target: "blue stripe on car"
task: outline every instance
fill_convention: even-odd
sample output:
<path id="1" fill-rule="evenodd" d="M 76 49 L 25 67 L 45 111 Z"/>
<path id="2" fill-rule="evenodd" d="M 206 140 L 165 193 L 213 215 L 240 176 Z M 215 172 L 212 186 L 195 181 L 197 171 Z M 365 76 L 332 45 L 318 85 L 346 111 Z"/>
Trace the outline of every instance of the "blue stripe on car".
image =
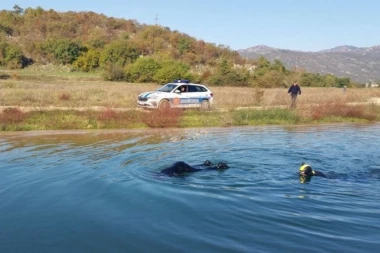
<path id="1" fill-rule="evenodd" d="M 144 98 L 149 97 L 147 96 L 153 93 L 149 92 L 144 95 L 143 96 Z"/>

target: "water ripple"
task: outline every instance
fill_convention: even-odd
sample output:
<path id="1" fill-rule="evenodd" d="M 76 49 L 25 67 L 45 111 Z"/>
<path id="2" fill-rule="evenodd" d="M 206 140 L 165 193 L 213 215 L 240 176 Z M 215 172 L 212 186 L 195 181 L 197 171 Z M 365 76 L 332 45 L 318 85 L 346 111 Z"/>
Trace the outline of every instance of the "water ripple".
<path id="1" fill-rule="evenodd" d="M 0 222 L 4 231 L 0 235 L 0 252 L 150 252 L 154 251 L 167 252 L 280 252 L 360 252 L 363 248 L 367 252 L 377 252 L 380 245 L 378 239 L 380 208 L 380 170 L 378 146 L 380 139 L 380 125 L 339 125 L 284 127 L 258 127 L 199 129 L 137 130 L 6 133 L 0 135 Z M 159 172 L 177 161 L 184 161 L 193 165 L 200 164 L 206 160 L 217 162 L 222 161 L 230 164 L 230 169 L 223 171 L 203 171 L 180 177 L 169 177 Z M 309 163 L 315 169 L 325 172 L 331 179 L 314 177 L 306 184 L 301 184 L 296 172 L 302 161 Z"/>

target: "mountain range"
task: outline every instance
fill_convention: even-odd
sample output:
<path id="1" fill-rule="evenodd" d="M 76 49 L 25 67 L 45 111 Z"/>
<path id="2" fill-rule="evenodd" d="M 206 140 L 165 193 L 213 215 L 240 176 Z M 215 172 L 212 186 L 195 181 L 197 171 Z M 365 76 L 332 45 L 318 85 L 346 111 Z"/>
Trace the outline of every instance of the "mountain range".
<path id="1" fill-rule="evenodd" d="M 273 48 L 264 45 L 260 45 L 244 49 L 238 50 L 238 53 L 245 58 L 254 59 L 262 56 L 271 61 L 277 59 L 281 61 L 288 69 L 299 68 L 310 72 L 324 74 L 332 74 L 341 77 L 348 77 L 357 82 L 363 83 L 380 80 L 380 45 L 369 47 L 357 47 L 348 45 L 340 46 L 330 49 L 314 52 L 308 52 Z"/>

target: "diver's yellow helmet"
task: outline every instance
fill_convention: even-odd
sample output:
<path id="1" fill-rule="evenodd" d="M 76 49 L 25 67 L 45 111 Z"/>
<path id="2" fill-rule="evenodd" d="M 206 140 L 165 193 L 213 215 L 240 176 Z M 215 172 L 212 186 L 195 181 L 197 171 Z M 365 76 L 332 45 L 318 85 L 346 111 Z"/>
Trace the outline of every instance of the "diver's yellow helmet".
<path id="1" fill-rule="evenodd" d="M 303 175 L 311 176 L 315 174 L 315 173 L 312 169 L 310 165 L 306 164 L 303 163 L 300 167 L 299 170 L 300 170 L 300 174 Z"/>

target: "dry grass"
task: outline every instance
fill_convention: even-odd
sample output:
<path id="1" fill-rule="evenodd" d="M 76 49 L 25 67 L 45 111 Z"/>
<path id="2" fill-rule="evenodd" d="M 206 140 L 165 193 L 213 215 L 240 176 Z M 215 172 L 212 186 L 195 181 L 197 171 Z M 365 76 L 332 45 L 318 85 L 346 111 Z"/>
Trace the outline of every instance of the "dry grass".
<path id="1" fill-rule="evenodd" d="M 152 84 L 133 84 L 114 82 L 92 81 L 56 81 L 52 82 L 0 80 L 0 106 L 36 107 L 47 107 L 51 106 L 60 107 L 71 107 L 69 108 L 100 106 L 112 108 L 120 107 L 131 108 L 136 107 L 137 95 L 142 92 L 157 89 L 159 86 Z"/>
<path id="2" fill-rule="evenodd" d="M 61 100 L 65 100 L 66 101 L 70 100 L 70 96 L 71 98 L 70 94 L 66 93 L 63 93 L 59 95 L 59 99 Z"/>
<path id="3" fill-rule="evenodd" d="M 321 104 L 315 105 L 305 108 L 300 113 L 303 117 L 310 118 L 315 121 L 319 121 L 324 119 L 333 117 L 338 118 L 349 118 L 364 119 L 370 121 L 375 121 L 377 117 L 376 112 L 371 106 L 367 105 L 361 105 L 351 106 L 347 104 L 341 103 L 337 102 L 339 103 Z"/>
<path id="4" fill-rule="evenodd" d="M 50 107 L 63 107 L 70 108 L 102 106 L 108 108 L 136 108 L 137 95 L 143 92 L 157 89 L 160 85 L 152 84 L 133 84 L 122 82 L 88 81 L 72 81 L 68 80 L 60 81 L 41 81 L 9 80 L 0 80 L 0 106 L 31 107 L 37 108 Z M 244 87 L 210 87 L 214 94 L 214 107 L 217 109 L 230 109 L 238 107 L 262 106 L 266 107 L 275 106 L 288 106 L 290 103 L 290 98 L 287 93 L 287 89 L 282 88 L 266 89 L 259 89 Z M 302 95 L 297 98 L 297 105 L 300 107 L 317 104 L 346 103 L 356 103 L 365 102 L 374 97 L 380 97 L 380 89 L 349 89 L 344 93 L 342 89 L 334 88 L 306 88 L 302 87 Z"/>
<path id="5" fill-rule="evenodd" d="M 148 112 L 146 116 L 142 118 L 142 121 L 149 127 L 155 128 L 174 127 L 178 127 L 179 125 L 180 118 L 183 114 L 183 110 L 173 109 L 169 109 L 171 110 L 160 111 L 162 110 L 157 110 Z"/>
<path id="6" fill-rule="evenodd" d="M 252 88 L 245 88 L 241 87 L 237 88 L 233 87 L 211 87 L 215 95 L 215 107 L 220 108 L 231 108 L 258 105 L 265 106 L 286 106 L 290 105 L 290 97 L 287 92 L 287 89 L 282 88 L 262 89 L 263 93 L 262 98 L 256 89 Z M 380 89 L 349 89 L 344 93 L 342 89 L 336 88 L 302 88 L 302 94 L 297 99 L 297 105 L 302 107 L 307 105 L 339 103 L 360 103 L 369 101 L 372 97 L 380 97 Z M 257 101 L 259 97 L 262 101 Z"/>

